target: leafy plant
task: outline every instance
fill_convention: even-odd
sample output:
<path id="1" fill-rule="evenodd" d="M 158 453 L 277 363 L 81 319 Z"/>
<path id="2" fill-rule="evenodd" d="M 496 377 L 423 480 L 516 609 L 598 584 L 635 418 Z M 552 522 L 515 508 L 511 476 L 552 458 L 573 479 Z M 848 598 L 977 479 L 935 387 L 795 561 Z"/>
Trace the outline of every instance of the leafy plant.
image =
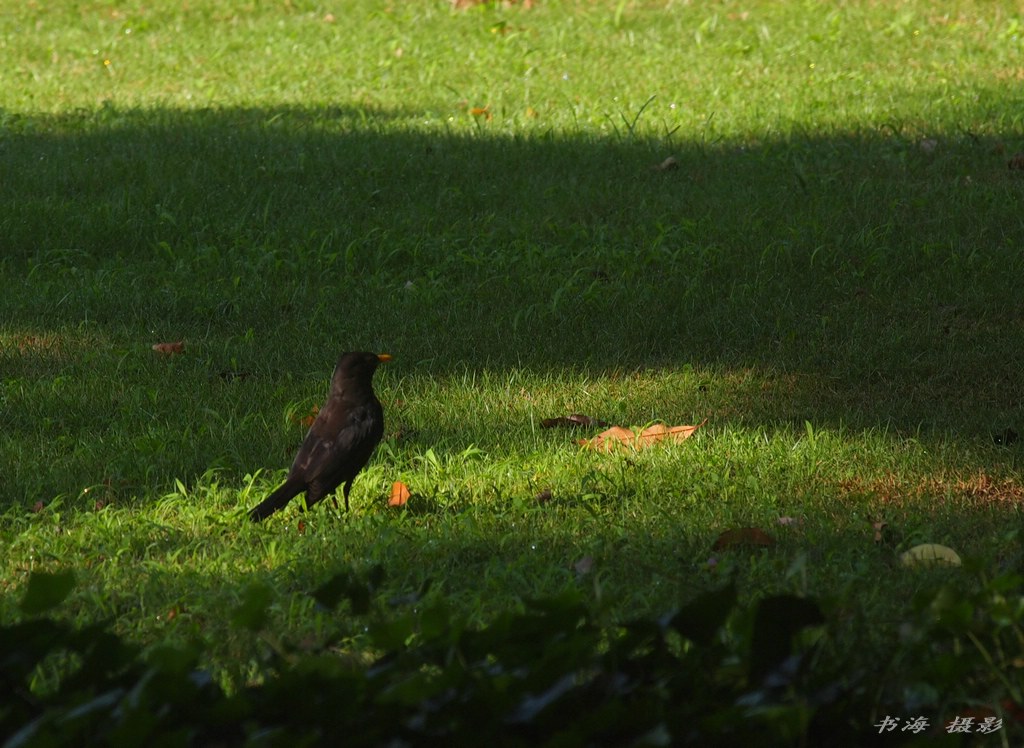
<path id="1" fill-rule="evenodd" d="M 3 699 L 0 727 L 9 736 L 6 747 L 96 744 L 226 745 L 249 744 L 314 745 L 343 740 L 347 745 L 418 744 L 439 739 L 452 744 L 541 745 L 734 745 L 755 741 L 760 745 L 866 745 L 878 731 L 871 718 L 880 711 L 922 707 L 902 700 L 872 702 L 872 693 L 896 693 L 926 674 L 936 692 L 956 694 L 964 676 L 997 680 L 1009 687 L 1009 699 L 1019 697 L 1020 671 L 1009 677 L 978 667 L 972 653 L 950 645 L 970 628 L 973 640 L 1011 630 L 1019 637 L 1022 579 L 1002 576 L 985 585 L 986 593 L 956 604 L 951 617 L 947 594 L 940 592 L 931 609 L 942 611 L 919 641 L 943 656 L 942 666 L 885 673 L 875 670 L 839 674 L 823 655 L 821 632 L 827 618 L 814 600 L 786 595 L 766 597 L 749 610 L 738 609 L 734 585 L 701 594 L 674 612 L 655 620 L 636 620 L 613 626 L 602 625 L 577 591 L 529 602 L 522 612 L 506 612 L 484 628 L 467 628 L 440 598 L 397 614 L 373 595 L 383 573 L 378 568 L 361 577 L 345 570 L 325 582 L 313 595 L 329 608 L 347 603 L 353 615 L 365 615 L 372 647 L 380 654 L 360 666 L 338 653 L 339 642 L 329 636 L 316 647 L 285 647 L 265 655 L 263 680 L 229 695 L 199 666 L 204 645 L 158 647 L 144 654 L 98 626 L 79 628 L 37 616 L 0 629 Z M 59 602 L 68 590 L 66 576 L 34 574 L 21 608 L 38 614 Z M 56 685 L 41 694 L 33 686 L 33 674 L 47 658 L 66 658 Z M 272 602 L 261 592 L 246 595 L 235 619 L 249 628 L 263 620 L 257 609 Z M 918 736 L 908 732 L 887 736 L 887 745 L 912 745 Z M 933 730 L 931 739 L 953 740 Z M 1011 597 L 1013 621 L 1006 618 Z"/>

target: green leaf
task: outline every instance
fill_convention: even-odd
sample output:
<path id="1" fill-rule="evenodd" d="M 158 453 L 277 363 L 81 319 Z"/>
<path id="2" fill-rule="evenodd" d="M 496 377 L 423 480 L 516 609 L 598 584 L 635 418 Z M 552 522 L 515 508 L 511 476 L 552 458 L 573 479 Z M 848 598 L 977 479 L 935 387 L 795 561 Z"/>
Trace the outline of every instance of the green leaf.
<path id="1" fill-rule="evenodd" d="M 736 603 L 736 587 L 731 583 L 722 589 L 702 594 L 690 602 L 669 619 L 667 625 L 675 630 L 682 636 L 701 646 L 709 645 L 717 631 L 722 627 Z"/>
<path id="2" fill-rule="evenodd" d="M 349 601 L 352 613 L 356 615 L 364 615 L 369 612 L 372 595 L 381 585 L 385 577 L 384 569 L 380 564 L 376 564 L 367 571 L 365 581 L 353 572 L 349 570 L 338 572 L 312 592 L 312 596 L 323 607 L 333 610 L 345 599 Z"/>
<path id="3" fill-rule="evenodd" d="M 57 606 L 66 599 L 75 586 L 75 578 L 74 571 L 70 571 L 54 573 L 40 572 L 34 572 L 30 575 L 25 593 L 19 605 L 22 612 L 26 615 L 32 616 L 41 614 Z"/>
<path id="4" fill-rule="evenodd" d="M 247 586 L 242 594 L 242 601 L 232 612 L 231 619 L 234 624 L 253 631 L 259 631 L 265 627 L 268 617 L 268 611 L 272 598 L 272 590 L 267 584 L 256 582 Z"/>
<path id="5" fill-rule="evenodd" d="M 312 595 L 319 604 L 330 610 L 336 609 L 345 598 L 349 601 L 352 613 L 356 615 L 364 615 L 370 610 L 370 589 L 350 571 L 343 571 L 334 575 L 323 584 L 313 591 Z"/>
<path id="6" fill-rule="evenodd" d="M 792 648 L 792 637 L 805 627 L 823 624 L 825 620 L 817 603 L 812 600 L 790 595 L 780 595 L 762 600 L 757 606 L 751 643 L 750 668 L 750 677 L 752 681 L 759 682 L 790 655 Z"/>

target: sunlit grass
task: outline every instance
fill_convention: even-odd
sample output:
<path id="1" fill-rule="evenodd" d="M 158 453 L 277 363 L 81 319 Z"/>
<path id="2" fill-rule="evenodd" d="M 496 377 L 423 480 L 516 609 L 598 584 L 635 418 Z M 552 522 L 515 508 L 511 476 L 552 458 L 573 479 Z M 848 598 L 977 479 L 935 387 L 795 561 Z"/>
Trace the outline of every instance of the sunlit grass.
<path id="1" fill-rule="evenodd" d="M 1020 545 L 1006 534 L 1020 520 L 1020 446 L 995 444 L 993 436 L 1022 425 L 1022 181 L 1006 161 L 1024 146 L 1020 14 L 1007 5 L 968 3 L 949 13 L 925 2 L 857 4 L 538 3 L 534 9 L 484 7 L 456 13 L 447 2 L 254 4 L 192 3 L 25 5 L 0 17 L 5 63 L 0 69 L 0 282 L 0 471 L 2 615 L 8 618 L 30 570 L 74 567 L 82 582 L 62 613 L 85 620 L 108 619 L 144 644 L 197 634 L 215 642 L 216 666 L 243 683 L 253 639 L 231 628 L 228 613 L 253 581 L 274 587 L 273 630 L 283 637 L 315 639 L 325 622 L 307 594 L 339 567 L 384 565 L 387 595 L 405 595 L 427 582 L 475 624 L 535 597 L 579 585 L 611 616 L 657 613 L 736 574 L 746 599 L 780 589 L 818 596 L 858 621 L 835 640 L 870 657 L 893 645 L 879 621 L 893 620 L 915 590 L 951 572 L 906 573 L 896 553 L 918 542 L 943 542 L 980 565 L 1013 563 Z M 294 508 L 256 528 L 243 515 L 281 479 L 303 434 L 297 420 L 322 400 L 336 353 L 356 347 L 395 354 L 376 380 L 388 424 L 384 443 L 354 488 L 352 513 L 340 517 L 328 503 L 303 516 Z M 540 428 L 541 420 L 578 411 L 621 425 L 709 423 L 687 443 L 610 457 L 580 449 L 578 433 Z M 778 540 L 768 551 L 712 552 L 718 532 L 743 525 L 763 528 Z M 388 510 L 384 500 L 398 479 L 414 492 L 408 510 Z M 185 352 L 163 357 L 151 345 L 180 340 Z M 876 523 L 896 529 L 895 541 L 875 543 Z M 672 155 L 678 169 L 651 169 Z"/>

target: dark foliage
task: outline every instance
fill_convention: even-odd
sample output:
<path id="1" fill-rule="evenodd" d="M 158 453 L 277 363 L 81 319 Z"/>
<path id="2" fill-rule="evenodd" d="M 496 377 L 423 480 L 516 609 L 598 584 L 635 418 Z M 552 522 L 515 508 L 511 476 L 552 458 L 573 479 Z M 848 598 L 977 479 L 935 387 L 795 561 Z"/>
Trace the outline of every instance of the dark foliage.
<path id="1" fill-rule="evenodd" d="M 955 595 L 945 589 L 920 600 L 918 618 L 901 623 L 903 657 L 870 670 L 835 666 L 826 654 L 829 624 L 817 602 L 785 595 L 764 598 L 750 610 L 739 609 L 733 586 L 705 593 L 663 618 L 603 626 L 577 592 L 530 603 L 523 612 L 508 612 L 480 630 L 463 626 L 440 601 L 430 604 L 413 594 L 420 611 L 395 613 L 376 599 L 382 571 L 377 567 L 362 575 L 344 570 L 313 593 L 319 605 L 366 617 L 372 651 L 384 653 L 365 666 L 339 656 L 335 642 L 265 655 L 263 683 L 228 695 L 200 666 L 204 645 L 156 648 L 144 654 L 99 626 L 77 627 L 41 616 L 74 589 L 71 574 L 33 574 L 21 606 L 27 620 L 0 628 L 0 731 L 9 746 L 119 745 L 199 746 L 280 745 L 412 746 L 429 744 L 511 746 L 738 746 L 997 745 L 1020 734 L 1019 707 L 1024 680 L 1019 666 L 1024 580 L 1012 573 L 984 580 L 974 596 Z M 254 630 L 266 625 L 270 592 L 261 587 L 245 597 L 232 619 L 238 627 Z M 954 716 L 971 714 L 975 724 L 1002 719 L 999 733 L 948 734 L 943 725 Z M 57 657 L 66 664 L 55 687 L 32 690 L 32 677 L 45 662 Z M 901 727 L 920 714 L 928 715 L 928 728 L 915 732 Z M 887 717 L 901 717 L 900 726 L 881 735 L 878 725 Z"/>

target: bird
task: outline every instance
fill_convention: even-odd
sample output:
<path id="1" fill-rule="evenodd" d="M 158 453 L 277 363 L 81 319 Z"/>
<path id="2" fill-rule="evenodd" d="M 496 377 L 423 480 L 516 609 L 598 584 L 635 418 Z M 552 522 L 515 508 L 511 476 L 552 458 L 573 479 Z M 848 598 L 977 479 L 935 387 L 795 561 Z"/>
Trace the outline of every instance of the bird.
<path id="1" fill-rule="evenodd" d="M 305 491 L 307 508 L 316 504 L 343 484 L 346 512 L 349 508 L 349 494 L 354 478 L 368 461 L 382 437 L 384 429 L 383 409 L 372 388 L 372 378 L 379 364 L 392 360 L 392 355 L 366 352 L 344 352 L 338 359 L 332 376 L 328 397 L 309 430 L 290 468 L 284 483 L 247 513 L 250 521 L 259 522 L 285 506 L 292 498 Z"/>

